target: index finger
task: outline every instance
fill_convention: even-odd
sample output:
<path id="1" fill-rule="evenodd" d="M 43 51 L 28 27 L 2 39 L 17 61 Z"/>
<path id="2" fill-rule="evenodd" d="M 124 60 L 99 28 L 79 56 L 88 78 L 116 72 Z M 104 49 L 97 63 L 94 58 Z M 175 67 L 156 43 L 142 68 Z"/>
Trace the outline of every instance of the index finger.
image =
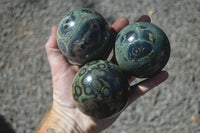
<path id="1" fill-rule="evenodd" d="M 125 17 L 121 17 L 119 18 L 112 24 L 111 29 L 112 29 L 117 33 L 127 25 L 129 24 L 129 22 L 127 18 Z"/>

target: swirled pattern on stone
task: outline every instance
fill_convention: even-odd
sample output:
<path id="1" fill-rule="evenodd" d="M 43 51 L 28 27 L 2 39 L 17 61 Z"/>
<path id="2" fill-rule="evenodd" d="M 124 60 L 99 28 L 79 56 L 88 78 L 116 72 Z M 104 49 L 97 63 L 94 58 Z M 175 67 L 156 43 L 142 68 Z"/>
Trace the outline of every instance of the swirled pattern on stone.
<path id="1" fill-rule="evenodd" d="M 88 62 L 95 60 L 104 58 L 110 44 L 110 37 L 111 37 L 106 20 L 100 14 L 95 11 L 91 9 L 84 8 L 80 8 L 75 10 L 74 10 L 67 14 L 61 21 L 58 27 L 57 34 L 57 40 L 58 46 L 62 53 L 62 54 L 66 56 L 70 63 L 75 64 L 82 65 Z"/>
<path id="2" fill-rule="evenodd" d="M 129 25 L 120 31 L 116 38 L 115 47 L 115 56 L 118 64 L 120 68 L 124 71 L 132 74 L 133 76 L 141 78 L 146 78 L 151 76 L 161 71 L 168 61 L 170 54 L 170 44 L 168 39 L 166 35 L 160 28 L 155 25 L 151 23 L 143 22 L 138 22 Z"/>
<path id="3" fill-rule="evenodd" d="M 123 108 L 126 104 L 129 98 L 129 88 L 128 90 L 129 85 L 126 77 L 121 71 L 118 66 L 111 63 L 107 61 L 99 60 L 85 64 L 80 70 L 79 70 L 75 77 L 73 82 L 72 93 L 76 104 L 82 112 L 92 117 L 100 119 L 110 117 L 115 115 L 119 113 Z"/>

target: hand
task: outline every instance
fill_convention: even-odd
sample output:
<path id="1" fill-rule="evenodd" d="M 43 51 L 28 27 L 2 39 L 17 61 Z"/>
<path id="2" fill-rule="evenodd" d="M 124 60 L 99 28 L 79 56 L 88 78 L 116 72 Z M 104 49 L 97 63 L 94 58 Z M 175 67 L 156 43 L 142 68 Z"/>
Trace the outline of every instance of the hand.
<path id="1" fill-rule="evenodd" d="M 48 117 L 53 117 L 49 120 L 58 119 L 58 121 L 55 126 L 51 127 L 50 126 L 54 124 L 49 124 L 49 127 L 46 130 L 46 132 L 53 133 L 61 133 L 73 131 L 76 132 L 82 132 L 87 133 L 92 132 L 92 133 L 101 131 L 109 126 L 116 120 L 119 115 L 112 118 L 106 119 L 95 119 L 85 115 L 75 106 L 73 99 L 71 89 L 72 91 L 72 82 L 75 75 L 79 69 L 79 66 L 71 65 L 61 53 L 58 47 L 56 39 L 57 26 L 52 26 L 52 33 L 46 45 L 46 50 L 51 69 L 52 74 L 53 90 L 53 104 L 50 112 Z M 135 85 L 130 87 L 131 88 L 130 92 L 131 94 L 128 106 L 138 98 L 147 92 L 154 87 L 158 85 L 164 81 L 168 78 L 168 74 L 165 70 L 156 75 L 139 83 Z M 110 28 L 113 33 L 117 33 L 124 27 L 129 24 L 128 19 L 121 16 Z M 143 16 L 138 19 L 138 21 L 143 21 L 150 22 L 150 18 L 147 16 Z"/>

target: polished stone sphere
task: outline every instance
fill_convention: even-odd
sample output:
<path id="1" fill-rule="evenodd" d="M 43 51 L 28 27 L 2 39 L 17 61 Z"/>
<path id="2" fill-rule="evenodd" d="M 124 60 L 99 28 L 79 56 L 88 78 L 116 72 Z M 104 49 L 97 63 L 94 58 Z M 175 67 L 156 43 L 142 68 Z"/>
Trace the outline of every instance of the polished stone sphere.
<path id="1" fill-rule="evenodd" d="M 99 60 L 85 64 L 80 70 L 79 70 L 74 79 L 73 82 L 72 92 L 74 100 L 79 109 L 84 113 L 94 118 L 102 119 L 114 116 L 120 113 L 120 112 L 125 106 L 129 98 L 129 84 L 127 79 L 125 75 L 121 71 L 118 66 L 111 63 L 107 61 Z"/>
<path id="2" fill-rule="evenodd" d="M 170 56 L 170 44 L 168 39 L 166 35 L 160 28 L 155 25 L 151 23 L 145 22 L 138 22 L 136 23 L 130 24 L 120 31 L 116 38 L 115 47 L 115 54 L 116 60 L 119 66 L 123 71 L 128 73 L 132 75 L 133 76 L 141 78 L 146 78 L 150 77 L 154 75 L 163 69 L 166 64 L 167 63 Z"/>
<path id="3" fill-rule="evenodd" d="M 107 52 L 109 45 L 111 36 L 108 27 L 108 25 L 105 19 L 100 14 L 95 11 L 91 9 L 83 8 L 79 8 L 72 11 L 63 18 L 60 23 L 58 27 L 57 34 L 57 40 L 58 46 L 62 53 L 68 60 L 71 64 L 82 65 L 88 62 L 95 60 L 104 58 L 106 52 Z"/>

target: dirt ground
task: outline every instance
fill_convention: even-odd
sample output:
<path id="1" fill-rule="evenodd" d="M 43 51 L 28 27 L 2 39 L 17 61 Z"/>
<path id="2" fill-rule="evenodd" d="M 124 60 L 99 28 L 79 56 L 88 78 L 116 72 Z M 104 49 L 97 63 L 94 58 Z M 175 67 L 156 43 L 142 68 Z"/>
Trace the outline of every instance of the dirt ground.
<path id="1" fill-rule="evenodd" d="M 123 112 L 122 114 L 112 126 L 102 132 L 105 133 L 173 133 L 200 133 L 200 117 L 198 105 L 200 101 L 200 0 L 178 0 L 174 1 L 170 0 L 122 0 L 103 0 L 48 0 L 0 0 L 0 129 L 2 133 L 31 133 L 36 129 L 45 113 L 52 103 L 52 87 L 50 69 L 47 59 L 44 46 L 50 34 L 50 27 L 58 24 L 63 17 L 71 10 L 80 7 L 85 7 L 94 9 L 104 16 L 110 25 L 119 17 L 126 16 L 132 24 L 136 18 L 141 15 L 146 14 L 152 16 L 152 22 L 162 28 L 166 33 L 171 43 L 171 57 L 165 69 L 169 72 L 169 77 L 167 81 L 155 88 L 139 99 Z"/>

